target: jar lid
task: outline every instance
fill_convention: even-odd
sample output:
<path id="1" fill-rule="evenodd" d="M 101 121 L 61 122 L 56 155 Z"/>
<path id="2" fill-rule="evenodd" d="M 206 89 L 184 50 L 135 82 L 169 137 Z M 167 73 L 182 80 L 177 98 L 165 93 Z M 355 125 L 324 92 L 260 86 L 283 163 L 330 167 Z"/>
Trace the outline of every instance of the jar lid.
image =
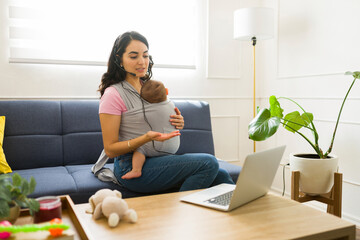
<path id="1" fill-rule="evenodd" d="M 39 203 L 41 208 L 52 208 L 56 206 L 61 205 L 60 198 L 55 196 L 43 196 L 45 197 L 36 198 L 36 199 Z"/>

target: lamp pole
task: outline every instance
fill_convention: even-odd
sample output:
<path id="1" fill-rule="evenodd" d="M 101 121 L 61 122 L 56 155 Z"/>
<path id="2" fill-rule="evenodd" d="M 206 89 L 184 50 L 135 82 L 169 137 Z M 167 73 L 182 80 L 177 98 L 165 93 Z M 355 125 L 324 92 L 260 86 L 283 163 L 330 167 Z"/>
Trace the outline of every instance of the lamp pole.
<path id="1" fill-rule="evenodd" d="M 274 34 L 274 9 L 263 7 L 252 7 L 248 8 L 242 8 L 234 11 L 234 39 L 240 40 L 247 41 L 251 40 L 253 47 L 253 87 L 253 117 L 257 116 L 256 115 L 256 79 L 255 52 L 255 48 L 257 40 L 263 40 L 273 38 Z M 256 152 L 256 144 L 254 140 L 253 145 L 253 151 Z"/>
<path id="2" fill-rule="evenodd" d="M 257 116 L 256 115 L 256 72 L 255 55 L 256 37 L 252 37 L 253 53 L 253 86 L 253 117 Z M 256 143 L 257 142 L 253 141 L 253 152 L 256 152 Z"/>

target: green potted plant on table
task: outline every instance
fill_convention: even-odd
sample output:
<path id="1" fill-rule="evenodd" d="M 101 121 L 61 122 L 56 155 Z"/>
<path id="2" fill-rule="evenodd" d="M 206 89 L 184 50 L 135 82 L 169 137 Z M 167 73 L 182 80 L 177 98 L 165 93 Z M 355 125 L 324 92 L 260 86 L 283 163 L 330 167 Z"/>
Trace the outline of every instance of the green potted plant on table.
<path id="1" fill-rule="evenodd" d="M 39 202 L 34 199 L 26 197 L 30 194 L 33 193 L 35 189 L 36 183 L 35 178 L 31 177 L 29 182 L 24 178 L 17 173 L 12 175 L 8 174 L 4 174 L 0 175 L 0 221 L 4 220 L 8 220 L 9 222 L 14 223 L 19 215 L 21 207 L 29 208 L 30 214 L 33 215 L 35 211 L 39 211 Z"/>
<path id="2" fill-rule="evenodd" d="M 319 136 L 317 131 L 313 122 L 313 114 L 305 111 L 297 102 L 289 98 L 270 96 L 269 101 L 270 105 L 269 109 L 265 108 L 260 110 L 253 120 L 249 123 L 248 130 L 249 138 L 255 141 L 262 141 L 270 137 L 276 133 L 280 125 L 283 125 L 285 129 L 293 133 L 296 133 L 309 143 L 314 150 L 316 154 L 290 154 L 290 165 L 291 171 L 300 171 L 300 187 L 303 192 L 312 195 L 328 193 L 331 189 L 333 181 L 333 173 L 337 171 L 338 158 L 330 154 L 332 150 L 337 129 L 342 110 L 349 93 L 355 83 L 356 79 L 360 79 L 360 71 L 355 72 L 346 72 L 345 75 L 352 75 L 354 78 L 344 98 L 339 112 L 329 148 L 324 152 L 319 145 Z M 284 116 L 283 111 L 278 100 L 283 100 L 283 99 L 291 102 L 301 109 L 302 115 L 297 111 L 290 112 Z M 300 129 L 310 131 L 314 137 L 313 141 L 308 138 Z"/>

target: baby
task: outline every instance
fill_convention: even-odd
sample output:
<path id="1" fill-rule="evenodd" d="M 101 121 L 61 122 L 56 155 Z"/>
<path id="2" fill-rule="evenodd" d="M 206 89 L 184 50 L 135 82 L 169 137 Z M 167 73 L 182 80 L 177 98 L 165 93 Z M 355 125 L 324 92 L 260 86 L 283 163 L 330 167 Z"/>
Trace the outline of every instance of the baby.
<path id="1" fill-rule="evenodd" d="M 170 115 L 174 114 L 175 110 L 175 105 L 171 101 L 167 99 L 167 90 L 162 82 L 153 80 L 148 80 L 142 86 L 140 94 L 141 98 L 149 103 L 154 104 L 160 104 L 156 106 L 156 114 L 151 114 L 152 118 L 147 119 L 146 115 L 145 108 L 143 109 L 145 121 L 149 124 L 150 128 L 152 128 L 149 121 L 153 123 L 160 122 L 160 119 L 166 119 L 166 121 L 168 126 L 164 126 L 164 129 L 168 129 L 169 132 L 176 130 L 169 122 L 168 119 Z M 132 159 L 132 170 L 124 175 L 123 174 L 122 179 L 128 179 L 137 178 L 142 175 L 142 168 L 145 162 L 146 156 L 159 156 L 169 154 L 174 154 L 177 150 L 179 146 L 179 135 L 173 138 L 164 142 L 168 143 L 172 143 L 170 148 L 168 149 L 165 147 L 157 149 L 153 142 L 148 143 L 140 147 L 134 151 Z M 148 147 L 151 146 L 151 149 Z"/>

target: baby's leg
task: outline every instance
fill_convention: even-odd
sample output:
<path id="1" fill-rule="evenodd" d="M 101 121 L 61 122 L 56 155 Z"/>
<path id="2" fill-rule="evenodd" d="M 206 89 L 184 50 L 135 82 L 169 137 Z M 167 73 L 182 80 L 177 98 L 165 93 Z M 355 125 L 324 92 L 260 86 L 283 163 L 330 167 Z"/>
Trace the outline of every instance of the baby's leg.
<path id="1" fill-rule="evenodd" d="M 145 160 L 145 155 L 137 151 L 136 150 L 133 154 L 132 161 L 132 170 L 124 175 L 123 174 L 122 179 L 128 179 L 137 178 L 141 176 L 142 172 L 142 168 L 144 164 Z"/>

